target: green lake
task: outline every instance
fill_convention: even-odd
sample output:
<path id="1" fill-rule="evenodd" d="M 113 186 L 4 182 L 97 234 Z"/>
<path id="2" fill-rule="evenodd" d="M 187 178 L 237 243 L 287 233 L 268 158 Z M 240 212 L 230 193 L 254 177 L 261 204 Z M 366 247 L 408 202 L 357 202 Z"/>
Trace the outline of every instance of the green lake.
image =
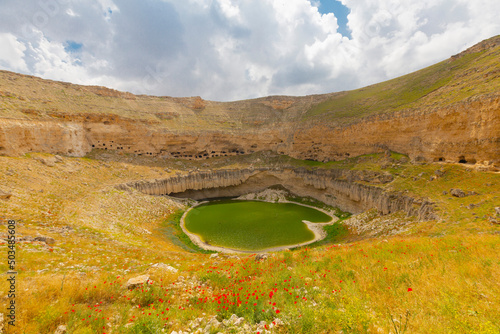
<path id="1" fill-rule="evenodd" d="M 292 203 L 273 203 L 257 201 L 247 201 L 226 200 L 211 202 L 194 207 L 185 216 L 185 228 L 191 233 L 198 235 L 204 242 L 214 246 L 251 251 L 256 251 L 269 248 L 299 244 L 313 240 L 316 235 L 301 221 L 305 220 L 314 223 L 325 223 L 330 222 L 332 218 L 328 215 L 316 209 Z"/>

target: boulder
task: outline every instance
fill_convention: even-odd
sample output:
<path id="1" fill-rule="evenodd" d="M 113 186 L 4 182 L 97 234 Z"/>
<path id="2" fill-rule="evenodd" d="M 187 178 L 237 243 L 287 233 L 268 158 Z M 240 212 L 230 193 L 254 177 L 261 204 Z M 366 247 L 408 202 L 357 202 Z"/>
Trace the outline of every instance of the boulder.
<path id="1" fill-rule="evenodd" d="M 9 198 L 13 195 L 12 194 L 5 192 L 1 190 L 0 191 L 0 199 L 6 200 L 11 199 Z"/>
<path id="2" fill-rule="evenodd" d="M 268 254 L 262 253 L 264 254 L 258 254 L 256 255 L 254 260 L 257 262 L 258 262 L 262 260 L 266 260 L 268 258 Z"/>
<path id="3" fill-rule="evenodd" d="M 59 325 L 54 333 L 55 334 L 66 334 L 67 332 L 67 327 L 64 325 Z"/>
<path id="4" fill-rule="evenodd" d="M 56 159 L 54 158 L 47 158 L 37 157 L 36 160 L 37 160 L 43 164 L 49 167 L 54 167 L 55 165 Z"/>
<path id="5" fill-rule="evenodd" d="M 276 327 L 281 326 L 285 325 L 284 324 L 284 322 L 279 318 L 275 318 L 273 321 L 273 323 Z"/>
<path id="6" fill-rule="evenodd" d="M 148 284 L 147 283 L 149 280 L 149 275 L 143 275 L 133 278 L 129 279 L 126 284 L 126 288 L 129 289 L 134 289 L 144 284 Z"/>
<path id="7" fill-rule="evenodd" d="M 436 170 L 434 173 L 436 177 L 442 177 L 446 174 L 445 173 L 444 171 L 439 169 L 440 170 Z"/>
<path id="8" fill-rule="evenodd" d="M 500 207 L 495 207 L 495 211 L 497 216 L 500 216 Z"/>
<path id="9" fill-rule="evenodd" d="M 55 243 L 55 239 L 50 237 L 44 236 L 38 236 L 34 238 L 33 237 L 33 241 L 38 241 L 46 243 L 48 245 L 56 244 Z"/>
<path id="10" fill-rule="evenodd" d="M 246 319 L 238 317 L 236 314 L 232 314 L 232 316 L 228 319 L 223 320 L 223 322 L 224 326 L 228 327 L 233 326 L 238 326 Z"/>
<path id="11" fill-rule="evenodd" d="M 465 192 L 463 190 L 459 189 L 451 189 L 450 192 L 451 195 L 457 197 L 462 198 L 467 196 Z"/>
<path id="12" fill-rule="evenodd" d="M 167 265 L 163 263 L 156 263 L 150 268 L 166 270 L 171 272 L 173 273 L 177 273 L 178 271 L 179 270 L 171 266 Z"/>

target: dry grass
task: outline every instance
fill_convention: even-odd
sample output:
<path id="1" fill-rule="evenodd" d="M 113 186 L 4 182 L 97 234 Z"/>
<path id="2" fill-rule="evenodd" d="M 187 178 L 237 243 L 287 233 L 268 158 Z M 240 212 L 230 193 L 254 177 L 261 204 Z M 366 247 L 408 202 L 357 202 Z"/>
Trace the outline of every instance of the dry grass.
<path id="1" fill-rule="evenodd" d="M 367 239 L 353 243 L 277 253 L 258 263 L 250 256 L 212 258 L 208 255 L 186 252 L 161 231 L 162 223 L 182 205 L 171 199 L 115 190 L 112 185 L 140 178 L 156 178 L 167 175 L 162 166 L 80 158 L 67 158 L 49 168 L 35 158 L 51 156 L 35 154 L 19 158 L 0 157 L 0 182 L 2 189 L 14 193 L 10 200 L 0 202 L 2 224 L 11 217 L 18 221 L 17 237 L 44 235 L 56 239 L 54 246 L 39 242 L 21 242 L 17 248 L 18 301 L 17 328 L 6 326 L 8 333 L 53 333 L 59 324 L 67 325 L 69 333 L 157 333 L 162 331 L 187 330 L 190 320 L 203 317 L 203 328 L 210 317 L 216 315 L 220 321 L 234 314 L 243 317 L 249 333 L 266 330 L 259 323 L 264 320 L 269 327 L 278 318 L 285 323 L 269 331 L 276 333 L 389 333 L 402 332 L 407 318 L 407 333 L 498 333 L 500 289 L 496 281 L 500 274 L 499 227 L 479 216 L 492 213 L 493 206 L 498 206 L 498 174 L 478 172 L 464 166 L 395 164 L 385 170 L 396 175 L 395 181 L 387 186 L 436 200 L 443 221 L 418 223 L 399 214 L 381 218 L 376 215 L 366 220 L 366 224 L 387 224 L 378 232 L 360 232 Z M 131 291 L 124 288 L 127 279 L 146 273 L 155 282 Z M 443 191 L 453 187 L 477 191 L 478 195 L 460 198 L 441 195 Z M 380 156 L 362 158 L 355 167 L 381 170 Z M 180 270 L 176 273 L 150 269 L 153 263 L 165 263 Z M 444 171 L 443 177 L 428 181 L 438 167 Z M 209 331 L 232 332 L 230 325 Z M 473 212 L 465 207 L 471 203 L 481 203 Z M 4 310 L 8 301 L 4 296 L 0 300 L 0 308 Z M 7 281 L 0 281 L 0 291 L 7 291 Z M 1 260 L 0 271 L 7 272 L 6 261 Z M 283 164 L 282 158 L 265 163 Z M 5 254 L 7 244 L 1 244 L 0 252 Z"/>

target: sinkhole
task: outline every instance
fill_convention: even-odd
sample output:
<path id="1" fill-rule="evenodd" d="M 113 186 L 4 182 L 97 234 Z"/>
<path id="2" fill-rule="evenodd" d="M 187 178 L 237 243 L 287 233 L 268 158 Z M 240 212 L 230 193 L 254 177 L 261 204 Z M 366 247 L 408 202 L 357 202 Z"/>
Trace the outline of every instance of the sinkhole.
<path id="1" fill-rule="evenodd" d="M 332 215 L 321 209 L 293 202 L 278 203 L 254 200 L 230 200 L 226 199 L 200 203 L 186 212 L 181 220 L 181 225 L 185 233 L 199 246 L 205 249 L 220 251 L 249 252 L 276 251 L 305 245 L 324 238 L 325 234 L 322 225 L 334 223 L 336 219 Z"/>

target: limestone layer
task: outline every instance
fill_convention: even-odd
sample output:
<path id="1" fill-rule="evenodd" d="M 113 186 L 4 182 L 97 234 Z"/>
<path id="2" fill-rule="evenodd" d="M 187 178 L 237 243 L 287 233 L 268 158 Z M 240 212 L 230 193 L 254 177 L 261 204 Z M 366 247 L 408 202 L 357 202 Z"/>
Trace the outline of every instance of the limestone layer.
<path id="1" fill-rule="evenodd" d="M 130 154 L 169 158 L 196 159 L 245 154 L 262 151 L 271 151 L 301 159 L 329 161 L 389 150 L 405 154 L 416 160 L 479 163 L 490 166 L 493 171 L 500 168 L 500 35 L 484 41 L 445 61 L 396 79 L 351 91 L 298 97 L 274 96 L 231 102 L 206 101 L 198 97 L 179 98 L 137 95 L 117 91 L 103 87 L 84 86 L 52 81 L 0 70 L 0 155 L 17 155 L 35 151 L 83 157 L 93 149 L 112 150 Z"/>
<path id="2" fill-rule="evenodd" d="M 330 124 L 326 122 L 305 122 L 301 124 L 284 119 L 282 123 L 270 124 L 264 127 L 231 129 L 208 130 L 202 127 L 187 130 L 167 128 L 164 124 L 139 121 L 122 117 L 71 117 L 64 119 L 0 119 L 0 154 L 15 155 L 35 151 L 76 156 L 83 156 L 95 148 L 133 154 L 168 158 L 203 159 L 220 156 L 239 155 L 268 150 L 302 159 L 310 159 L 322 161 L 343 159 L 347 157 L 389 150 L 406 154 L 413 159 L 422 158 L 428 161 L 480 162 L 492 165 L 500 163 L 500 96 L 490 96 L 471 101 L 462 102 L 447 108 L 434 110 L 416 110 L 369 117 L 345 126 Z"/>
<path id="3" fill-rule="evenodd" d="M 337 169 L 327 170 L 312 170 L 287 168 L 283 169 L 261 168 L 258 169 L 222 170 L 190 173 L 158 180 L 143 180 L 116 186 L 120 189 L 134 188 L 149 195 L 171 195 L 196 199 L 202 199 L 237 196 L 251 192 L 260 191 L 274 185 L 281 185 L 300 196 L 309 196 L 331 205 L 337 206 L 343 210 L 355 213 L 359 213 L 372 208 L 376 208 L 383 214 L 387 214 L 403 210 L 409 215 L 416 216 L 421 220 L 428 220 L 437 219 L 432 203 L 424 199 L 417 199 L 399 193 L 389 192 L 380 187 L 372 184 L 382 184 L 392 181 L 392 177 L 387 174 L 371 172 L 369 174 Z"/>

